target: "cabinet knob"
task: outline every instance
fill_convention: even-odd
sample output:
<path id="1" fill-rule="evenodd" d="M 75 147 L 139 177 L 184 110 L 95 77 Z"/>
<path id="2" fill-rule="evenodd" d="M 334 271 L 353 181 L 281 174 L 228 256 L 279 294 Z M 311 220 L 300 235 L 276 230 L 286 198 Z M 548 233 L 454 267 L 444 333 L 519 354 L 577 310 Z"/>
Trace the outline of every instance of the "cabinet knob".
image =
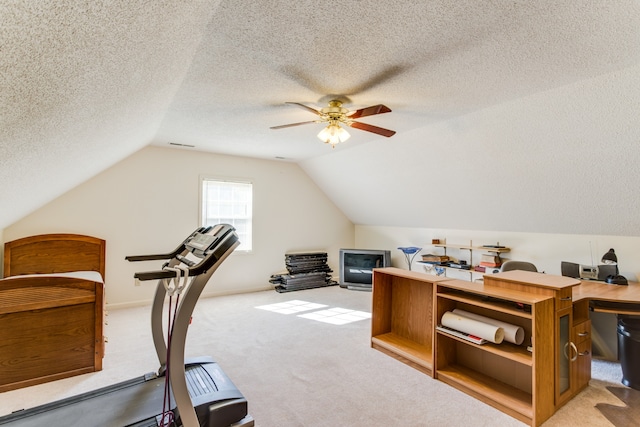
<path id="1" fill-rule="evenodd" d="M 587 356 L 591 353 L 587 350 L 583 351 L 585 352 L 579 352 L 578 355 L 581 356 Z"/>
<path id="2" fill-rule="evenodd" d="M 579 353 L 576 346 L 573 342 L 567 342 L 564 347 L 564 356 L 572 362 L 576 361 Z M 575 355 L 576 356 L 569 356 L 568 350 L 569 346 L 573 351 Z"/>
<path id="3" fill-rule="evenodd" d="M 586 332 L 582 332 L 578 333 L 579 338 L 580 337 L 584 337 L 588 336 L 588 332 L 584 331 Z"/>
<path id="4" fill-rule="evenodd" d="M 560 301 L 571 301 L 572 299 L 572 297 L 570 296 L 568 297 L 564 297 L 560 298 Z"/>

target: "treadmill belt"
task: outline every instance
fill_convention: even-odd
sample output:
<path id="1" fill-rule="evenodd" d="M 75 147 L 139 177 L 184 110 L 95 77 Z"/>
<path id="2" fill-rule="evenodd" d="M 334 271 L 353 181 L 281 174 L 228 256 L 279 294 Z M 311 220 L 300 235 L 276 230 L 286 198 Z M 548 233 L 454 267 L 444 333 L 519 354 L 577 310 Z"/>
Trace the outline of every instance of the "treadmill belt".
<path id="1" fill-rule="evenodd" d="M 46 426 L 87 427 L 157 427 L 156 418 L 161 415 L 165 384 L 165 377 L 158 377 L 154 372 L 133 379 L 75 396 L 0 417 L 0 427 L 41 427 Z M 247 403 L 242 394 L 215 362 L 189 363 L 185 368 L 185 377 L 189 394 L 199 415 L 214 417 L 206 424 L 210 426 L 218 426 L 220 422 L 228 426 L 241 420 L 247 416 Z M 176 408 L 175 401 L 171 393 L 170 411 Z"/>
<path id="2" fill-rule="evenodd" d="M 215 383 L 206 370 L 200 365 L 195 365 L 193 366 L 189 366 L 185 371 L 185 376 L 189 393 L 192 399 L 199 396 L 219 391 Z"/>
<path id="3" fill-rule="evenodd" d="M 156 377 L 149 379 L 147 375 L 131 380 L 59 401 L 29 409 L 15 412 L 0 419 L 0 425 L 20 427 L 35 427 L 50 426 L 81 427 L 94 426 L 107 427 L 144 426 L 140 422 L 155 421 L 155 417 L 161 412 L 164 389 L 164 378 Z"/>

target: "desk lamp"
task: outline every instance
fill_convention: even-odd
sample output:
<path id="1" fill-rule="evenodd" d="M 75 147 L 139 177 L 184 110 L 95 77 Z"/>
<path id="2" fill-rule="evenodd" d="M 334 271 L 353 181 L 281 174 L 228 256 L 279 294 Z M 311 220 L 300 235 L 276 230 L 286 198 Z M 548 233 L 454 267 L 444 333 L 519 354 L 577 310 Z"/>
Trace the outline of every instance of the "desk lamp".
<path id="1" fill-rule="evenodd" d="M 613 248 L 611 248 L 608 252 L 603 255 L 602 259 L 602 263 L 608 265 L 615 265 L 615 275 L 609 275 L 606 279 L 606 283 L 620 285 L 628 285 L 627 279 L 623 276 L 619 275 L 619 270 L 617 264 L 617 257 Z"/>
<path id="2" fill-rule="evenodd" d="M 412 268 L 412 264 L 413 260 L 418 253 L 422 250 L 422 248 L 416 247 L 398 247 L 398 249 L 402 251 L 405 256 L 406 261 L 408 265 L 408 268 L 411 272 Z"/>

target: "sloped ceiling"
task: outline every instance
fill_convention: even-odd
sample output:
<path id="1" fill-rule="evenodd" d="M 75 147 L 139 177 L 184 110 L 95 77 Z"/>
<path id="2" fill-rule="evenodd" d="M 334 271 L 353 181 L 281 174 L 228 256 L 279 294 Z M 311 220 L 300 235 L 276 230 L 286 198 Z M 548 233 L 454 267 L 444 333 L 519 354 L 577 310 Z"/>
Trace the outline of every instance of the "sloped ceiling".
<path id="1" fill-rule="evenodd" d="M 237 0 L 180 2 L 27 0 L 0 3 L 2 90 L 0 94 L 0 229 L 147 144 L 183 144 L 202 151 L 298 162 L 355 223 L 427 227 L 640 235 L 640 222 L 632 211 L 638 204 L 627 192 L 639 184 L 636 174 L 619 167 L 604 167 L 598 156 L 614 162 L 616 151 L 634 171 L 638 161 L 637 131 L 628 118 L 638 106 L 638 66 L 640 62 L 640 4 L 635 1 L 375 1 L 259 1 Z M 397 131 L 391 139 L 350 128 L 351 139 L 333 149 L 317 140 L 320 123 L 271 131 L 270 126 L 313 120 L 311 113 L 284 103 L 293 100 L 320 109 L 334 96 L 344 100 L 350 110 L 383 102 L 394 112 L 360 120 Z M 602 150 L 602 139 L 620 143 L 615 150 Z M 582 144 L 578 146 L 566 135 L 578 135 Z M 606 198 L 598 204 L 584 197 Z M 573 212 L 558 220 L 558 212 Z"/>

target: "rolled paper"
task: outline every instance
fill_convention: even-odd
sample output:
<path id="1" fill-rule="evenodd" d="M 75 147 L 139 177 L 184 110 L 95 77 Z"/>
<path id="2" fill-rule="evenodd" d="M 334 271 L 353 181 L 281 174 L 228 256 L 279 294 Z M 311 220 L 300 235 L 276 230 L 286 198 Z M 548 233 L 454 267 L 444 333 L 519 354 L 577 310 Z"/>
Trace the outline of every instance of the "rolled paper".
<path id="1" fill-rule="evenodd" d="M 488 341 L 498 344 L 502 342 L 504 338 L 504 330 L 500 327 L 479 321 L 450 312 L 445 312 L 442 317 L 441 322 L 442 325 L 465 333 L 471 335 L 482 338 Z"/>
<path id="2" fill-rule="evenodd" d="M 524 330 L 522 327 L 504 322 L 488 317 L 458 309 L 455 309 L 451 312 L 465 317 L 500 327 L 504 330 L 504 340 L 518 345 L 522 344 L 524 340 Z"/>

